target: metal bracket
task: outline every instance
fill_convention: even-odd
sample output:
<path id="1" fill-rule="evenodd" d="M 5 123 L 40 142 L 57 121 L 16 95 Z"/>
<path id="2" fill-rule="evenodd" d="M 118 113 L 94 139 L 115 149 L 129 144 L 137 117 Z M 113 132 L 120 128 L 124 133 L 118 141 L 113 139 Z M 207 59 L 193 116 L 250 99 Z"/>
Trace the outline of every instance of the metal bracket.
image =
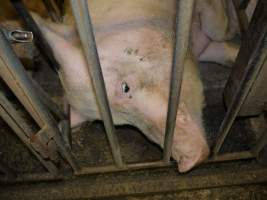
<path id="1" fill-rule="evenodd" d="M 19 30 L 11 30 L 1 27 L 3 31 L 4 34 L 9 41 L 13 43 L 28 43 L 33 41 L 33 33 L 29 31 Z"/>

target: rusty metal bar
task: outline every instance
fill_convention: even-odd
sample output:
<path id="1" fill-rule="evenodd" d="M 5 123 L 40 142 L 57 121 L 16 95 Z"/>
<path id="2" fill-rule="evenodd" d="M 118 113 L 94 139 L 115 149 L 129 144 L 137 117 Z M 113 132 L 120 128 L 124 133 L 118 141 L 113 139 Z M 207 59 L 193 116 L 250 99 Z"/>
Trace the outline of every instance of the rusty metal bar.
<path id="1" fill-rule="evenodd" d="M 107 96 L 103 77 L 96 45 L 93 29 L 91 21 L 88 7 L 87 0 L 82 0 L 78 1 L 74 0 L 71 0 L 71 5 L 74 16 L 81 41 L 87 62 L 88 71 L 88 75 L 90 74 L 95 92 L 96 94 L 96 98 L 98 103 L 101 116 L 104 123 L 105 128 L 113 156 L 115 162 L 118 167 L 123 167 L 123 163 L 120 151 L 119 144 L 118 140 L 115 134 L 115 129 Z"/>
<path id="2" fill-rule="evenodd" d="M 163 158 L 165 162 L 169 162 L 171 154 L 173 139 L 174 131 L 176 123 L 176 119 L 179 102 L 180 93 L 183 75 L 184 68 L 184 64 L 187 54 L 189 41 L 190 31 L 192 16 L 194 5 L 194 0 L 182 0 L 176 1 L 177 6 L 176 23 L 176 34 L 175 47 L 173 56 L 171 76 L 169 96 L 169 100 L 168 107 L 166 124 L 165 129 L 164 152 Z"/>
<path id="3" fill-rule="evenodd" d="M 27 10 L 21 0 L 10 0 L 17 12 L 23 20 L 26 26 L 26 28 L 33 32 L 34 36 L 34 41 L 38 49 L 45 58 L 49 63 L 49 67 L 50 66 L 52 70 L 56 72 L 60 67 L 53 54 L 51 48 L 47 42 L 44 38 L 39 28 Z"/>
<path id="4" fill-rule="evenodd" d="M 175 168 L 170 169 L 163 169 L 126 173 L 111 173 L 104 176 L 90 176 L 70 178 L 67 176 L 62 177 L 65 181 L 50 182 L 45 184 L 43 183 L 10 185 L 6 184 L 4 187 L 0 188 L 0 199 L 36 199 L 61 199 L 63 195 L 69 199 L 94 199 L 109 198 L 111 197 L 120 199 L 123 196 L 162 193 L 198 189 L 204 189 L 218 187 L 223 187 L 239 185 L 266 183 L 267 179 L 267 169 L 252 162 L 251 163 L 245 162 L 232 162 L 224 165 L 219 165 L 213 164 L 214 167 L 204 167 L 197 170 L 193 173 L 179 174 L 175 172 Z M 28 176 L 23 176 L 23 178 L 36 178 L 38 175 L 29 174 Z M 38 177 L 47 179 L 51 178 L 48 173 Z"/>
<path id="5" fill-rule="evenodd" d="M 237 152 L 227 153 L 220 155 L 217 156 L 210 159 L 205 162 L 205 163 L 218 162 L 230 161 L 239 160 L 243 160 L 255 158 L 255 156 L 249 151 L 244 151 L 242 152 Z"/>
<path id="6" fill-rule="evenodd" d="M 58 173 L 58 169 L 57 168 L 53 162 L 46 160 L 40 156 L 40 154 L 36 152 L 32 146 L 31 146 L 29 138 L 27 136 L 31 135 L 33 131 L 30 126 L 27 125 L 27 123 L 24 118 L 19 115 L 18 111 L 14 108 L 13 107 L 6 98 L 0 90 L 0 115 L 3 119 L 10 127 L 34 155 L 50 173 L 54 175 Z"/>
<path id="7" fill-rule="evenodd" d="M 85 175 L 102 173 L 118 172 L 129 171 L 129 170 L 133 171 L 153 168 L 176 167 L 177 165 L 176 161 L 171 161 L 167 163 L 163 161 L 153 161 L 155 162 L 135 163 L 128 164 L 123 168 L 119 168 L 114 165 L 88 167 L 84 167 L 78 172 L 75 175 Z M 68 171 L 66 171 L 57 176 L 52 176 L 51 174 L 43 173 L 33 173 L 29 174 L 25 173 L 23 174 L 19 174 L 16 179 L 12 180 L 7 180 L 7 181 L 0 179 L 0 182 L 23 182 L 28 181 L 26 182 L 46 181 L 63 180 L 70 179 L 73 175 L 73 174 Z M 245 160 L 254 158 L 255 156 L 250 153 L 251 152 L 245 151 L 243 152 L 236 152 L 223 154 L 211 159 L 207 160 L 203 165 L 210 163 L 239 160 Z"/>
<path id="8" fill-rule="evenodd" d="M 252 22 L 246 35 L 243 41 L 237 58 L 234 67 L 242 64 L 245 68 L 245 72 L 240 82 L 240 84 L 233 98 L 228 107 L 227 112 L 219 129 L 219 136 L 214 146 L 213 152 L 213 156 L 216 156 L 219 152 L 233 124 L 235 119 L 241 108 L 251 88 L 267 57 L 267 9 L 267 5 L 265 0 L 260 0 L 253 15 Z"/>
<path id="9" fill-rule="evenodd" d="M 46 133 L 50 136 L 49 137 L 54 139 L 62 155 L 70 164 L 75 171 L 80 170 L 73 155 L 69 148 L 67 148 L 63 141 L 57 126 L 56 122 L 52 116 L 41 102 L 38 96 L 35 91 L 33 86 L 23 67 L 23 66 L 19 60 L 16 56 L 12 48 L 0 29 L 0 74 L 3 79 L 21 102 L 25 107 L 27 111 L 31 114 L 33 118 L 36 122 L 41 128 L 45 126 L 50 130 Z"/>

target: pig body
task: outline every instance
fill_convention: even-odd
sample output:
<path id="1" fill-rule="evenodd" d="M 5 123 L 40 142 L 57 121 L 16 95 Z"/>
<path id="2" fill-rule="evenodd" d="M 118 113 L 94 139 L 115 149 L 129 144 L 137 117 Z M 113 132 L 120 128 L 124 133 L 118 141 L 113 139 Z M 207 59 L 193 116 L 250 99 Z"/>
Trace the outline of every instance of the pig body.
<path id="1" fill-rule="evenodd" d="M 193 17 L 192 30 L 192 36 L 191 40 L 192 50 L 195 57 L 200 61 L 216 62 L 225 66 L 232 66 L 238 53 L 239 49 L 239 45 L 229 41 L 236 35 L 240 33 L 238 20 L 234 6 L 232 0 L 218 0 L 214 1 L 206 0 L 197 0 L 195 10 Z M 248 5 L 245 11 L 249 21 L 250 21 L 255 8 L 257 4 L 257 0 L 251 0 Z"/>
<path id="2" fill-rule="evenodd" d="M 174 38 L 175 1 L 141 0 L 137 3 L 131 0 L 120 1 L 116 0 L 107 1 L 101 0 L 90 1 L 90 10 L 96 38 L 97 47 L 107 92 L 115 124 L 130 124 L 140 129 L 148 138 L 163 147 L 168 98 L 168 94 L 173 50 Z M 52 48 L 56 58 L 61 65 L 59 75 L 72 109 L 72 126 L 78 125 L 81 121 L 101 119 L 90 77 L 87 69 L 86 62 L 76 31 L 72 26 L 51 24 L 35 16 L 36 21 Z M 172 156 L 178 163 L 179 172 L 184 172 L 206 159 L 209 153 L 202 121 L 202 110 L 204 102 L 203 86 L 198 73 L 198 68 L 190 52 L 185 62 L 185 71 L 183 79 L 180 103 L 177 118 L 172 151 Z"/>

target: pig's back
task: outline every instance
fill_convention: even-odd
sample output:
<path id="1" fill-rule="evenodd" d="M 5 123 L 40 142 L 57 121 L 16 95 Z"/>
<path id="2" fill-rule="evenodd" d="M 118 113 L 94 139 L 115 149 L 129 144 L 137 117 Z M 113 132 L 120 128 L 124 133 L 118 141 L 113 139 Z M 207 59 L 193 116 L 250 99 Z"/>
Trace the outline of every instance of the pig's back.
<path id="1" fill-rule="evenodd" d="M 151 20 L 152 21 L 158 20 L 166 23 L 168 22 L 172 23 L 175 15 L 176 1 L 174 0 L 163 0 L 165 1 L 159 0 L 90 0 L 89 3 L 89 8 L 93 24 L 95 28 L 98 28 L 117 25 L 120 24 L 125 24 L 134 23 L 147 21 Z M 71 13 L 71 9 L 68 0 L 65 5 L 65 13 L 64 22 L 69 24 L 73 23 L 73 18 Z"/>

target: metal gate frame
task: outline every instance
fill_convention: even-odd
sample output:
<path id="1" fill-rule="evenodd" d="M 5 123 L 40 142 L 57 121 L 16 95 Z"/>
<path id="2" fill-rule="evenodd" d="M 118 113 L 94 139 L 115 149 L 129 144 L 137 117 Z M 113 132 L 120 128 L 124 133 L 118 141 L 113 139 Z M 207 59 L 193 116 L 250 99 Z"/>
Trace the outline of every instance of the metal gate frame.
<path id="1" fill-rule="evenodd" d="M 10 45 L 2 31 L 0 33 L 0 72 L 1 76 L 5 81 L 37 123 L 41 128 L 37 134 L 47 136 L 50 140 L 54 140 L 62 157 L 66 159 L 71 166 L 75 175 L 89 174 L 149 168 L 169 166 L 176 162 L 170 161 L 172 144 L 179 101 L 182 80 L 184 68 L 184 63 L 188 48 L 191 22 L 194 5 L 194 0 L 177 0 L 176 29 L 176 37 L 172 65 L 168 106 L 163 154 L 163 159 L 155 162 L 126 164 L 122 159 L 108 100 L 96 46 L 95 38 L 88 8 L 88 4 L 87 0 L 71 0 L 71 6 L 74 16 L 84 52 L 87 60 L 88 71 L 92 79 L 93 86 L 96 92 L 96 97 L 111 149 L 115 165 L 102 166 L 98 167 L 86 167 L 80 168 L 75 157 L 66 143 L 63 138 L 64 133 L 60 133 L 56 122 L 51 114 L 51 108 L 55 108 L 53 112 L 59 114 L 61 120 L 67 120 L 66 115 L 60 111 L 46 97 L 48 103 L 42 102 L 40 96 L 34 87 L 32 82 L 26 75 L 22 65 L 14 53 Z M 247 70 L 244 76 L 240 87 L 229 107 L 219 130 L 219 137 L 212 149 L 213 154 L 207 162 L 216 162 L 232 160 L 248 159 L 256 157 L 261 150 L 267 143 L 267 134 L 263 134 L 261 138 L 251 151 L 236 152 L 219 155 L 219 152 L 245 99 L 267 56 L 267 26 L 263 26 L 260 32 L 254 33 L 251 29 L 262 25 L 257 20 L 266 25 L 267 9 L 267 3 L 263 0 L 259 0 L 258 4 L 251 23 L 247 31 L 243 32 L 243 39 L 245 40 L 252 37 L 255 44 L 252 54 L 247 58 Z M 14 172 L 0 163 L 0 169 L 13 179 L 8 178 L 4 180 L 9 182 L 50 180 L 61 179 L 62 172 L 59 172 L 52 162 L 50 168 L 44 161 L 43 157 L 28 143 L 24 141 L 41 162 L 47 169 L 50 173 L 36 174 L 17 174 L 14 179 Z M 7 106 L 2 106 L 8 101 L 0 101 L 1 105 L 0 113 L 2 117 L 12 128 L 19 135 L 24 134 L 19 132 L 26 132 L 18 123 L 21 119 Z M 30 20 L 36 30 L 32 30 L 40 34 L 38 28 L 31 17 L 27 12 L 20 0 L 12 0 L 12 2 L 18 10 Z M 242 43 L 238 58 L 235 64 L 238 65 L 243 58 L 243 52 L 248 45 Z"/>

